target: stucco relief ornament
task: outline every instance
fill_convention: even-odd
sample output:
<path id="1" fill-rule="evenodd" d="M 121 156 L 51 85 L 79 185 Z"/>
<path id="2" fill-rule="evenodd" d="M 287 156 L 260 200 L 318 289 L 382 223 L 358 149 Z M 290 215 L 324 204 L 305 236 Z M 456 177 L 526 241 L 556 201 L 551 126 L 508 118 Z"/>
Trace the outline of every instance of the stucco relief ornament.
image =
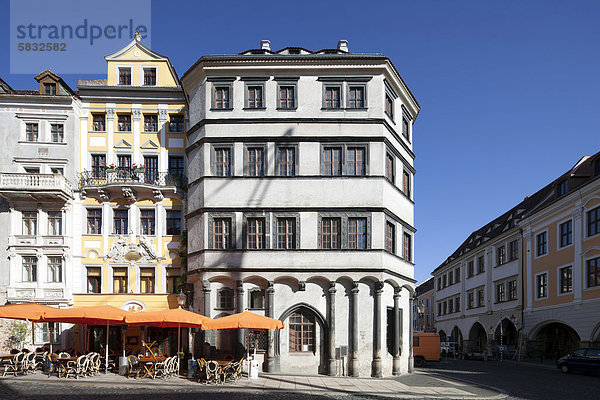
<path id="1" fill-rule="evenodd" d="M 126 237 L 118 237 L 113 243 L 110 250 L 107 255 L 106 258 L 119 262 L 124 262 L 129 263 L 138 262 L 145 263 L 159 260 L 160 259 L 154 250 L 152 246 L 145 237 L 141 236 L 139 238 L 139 243 L 127 243 Z"/>
<path id="2" fill-rule="evenodd" d="M 142 37 L 139 31 L 137 29 L 134 33 L 134 39 L 138 42 L 140 42 L 142 38 Z"/>
<path id="3" fill-rule="evenodd" d="M 107 258 L 115 260 L 121 260 L 121 261 L 125 260 L 124 257 L 128 250 L 128 247 L 126 239 L 124 237 L 120 236 L 112 243 L 111 248 L 106 257 Z"/>

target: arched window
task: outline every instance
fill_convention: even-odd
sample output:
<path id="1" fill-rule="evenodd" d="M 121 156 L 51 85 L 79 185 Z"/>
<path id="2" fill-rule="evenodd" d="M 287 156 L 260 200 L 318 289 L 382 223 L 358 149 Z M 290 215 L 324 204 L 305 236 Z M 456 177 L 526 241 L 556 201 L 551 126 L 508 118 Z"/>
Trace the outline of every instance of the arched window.
<path id="1" fill-rule="evenodd" d="M 315 324 L 314 317 L 305 311 L 301 310 L 292 313 L 289 317 L 289 352 L 314 352 L 315 332 Z"/>

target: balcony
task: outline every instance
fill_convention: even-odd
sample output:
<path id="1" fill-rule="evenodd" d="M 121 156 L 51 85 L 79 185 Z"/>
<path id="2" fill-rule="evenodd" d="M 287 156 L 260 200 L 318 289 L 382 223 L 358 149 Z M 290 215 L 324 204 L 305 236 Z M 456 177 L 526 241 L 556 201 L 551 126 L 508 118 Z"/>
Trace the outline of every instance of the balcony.
<path id="1" fill-rule="evenodd" d="M 142 170 L 129 168 L 118 168 L 114 169 L 101 169 L 89 171 L 83 171 L 80 175 L 79 183 L 82 193 L 87 196 L 97 196 L 103 200 L 112 199 L 119 197 L 125 198 L 133 202 L 139 197 L 153 196 L 157 200 L 162 200 L 164 192 L 170 192 L 175 193 L 186 188 L 187 182 L 186 177 L 181 174 L 166 172 L 160 172 L 149 169 Z"/>
<path id="2" fill-rule="evenodd" d="M 73 198 L 73 189 L 71 183 L 61 174 L 18 173 L 0 173 L 0 196 L 4 197 L 9 201 L 37 201 L 41 202 L 48 201 L 60 201 L 65 202 Z"/>

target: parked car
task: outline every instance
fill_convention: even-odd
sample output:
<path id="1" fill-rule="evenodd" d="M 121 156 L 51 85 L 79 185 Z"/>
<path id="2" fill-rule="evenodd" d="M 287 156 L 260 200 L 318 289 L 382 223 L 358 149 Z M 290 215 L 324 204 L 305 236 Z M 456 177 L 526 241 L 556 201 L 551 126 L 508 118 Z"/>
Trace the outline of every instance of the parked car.
<path id="1" fill-rule="evenodd" d="M 456 352 L 457 347 L 458 347 L 456 342 L 452 342 L 446 341 L 440 343 L 441 349 L 441 356 L 444 357 L 449 356 L 453 356 Z"/>
<path id="2" fill-rule="evenodd" d="M 568 373 L 571 371 L 596 372 L 600 372 L 600 348 L 580 348 L 560 358 L 557 362 L 557 367 L 564 373 Z"/>

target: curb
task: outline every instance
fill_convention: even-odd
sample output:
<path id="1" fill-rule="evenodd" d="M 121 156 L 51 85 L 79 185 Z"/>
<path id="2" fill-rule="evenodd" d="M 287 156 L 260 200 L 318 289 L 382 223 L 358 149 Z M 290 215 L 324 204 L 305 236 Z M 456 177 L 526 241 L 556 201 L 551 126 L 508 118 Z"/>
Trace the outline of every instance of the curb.
<path id="1" fill-rule="evenodd" d="M 500 394 L 494 396 L 488 397 L 479 397 L 479 399 L 504 399 L 510 395 L 510 393 L 503 389 L 497 387 L 476 382 L 463 378 L 459 378 L 452 376 L 446 375 L 442 372 L 432 371 L 428 371 L 424 373 L 436 374 L 444 376 L 444 378 L 460 381 L 475 386 L 485 389 L 495 391 Z"/>

